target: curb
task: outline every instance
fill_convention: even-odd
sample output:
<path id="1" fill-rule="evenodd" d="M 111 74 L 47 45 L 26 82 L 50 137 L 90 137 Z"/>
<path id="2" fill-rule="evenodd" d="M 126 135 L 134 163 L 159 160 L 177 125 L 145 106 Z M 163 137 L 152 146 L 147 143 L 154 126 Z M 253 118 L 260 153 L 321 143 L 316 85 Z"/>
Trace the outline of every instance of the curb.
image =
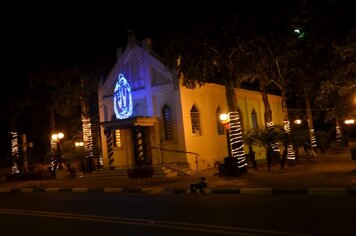
<path id="1" fill-rule="evenodd" d="M 299 189 L 269 188 L 243 188 L 239 189 L 235 188 L 230 188 L 228 189 L 206 189 L 204 194 L 229 194 L 252 195 L 345 195 L 356 196 L 356 189 L 354 188 L 348 189 L 350 188 L 303 188 Z M 190 194 L 190 190 L 186 189 L 179 189 L 174 191 L 174 193 L 179 194 Z"/>
<path id="2" fill-rule="evenodd" d="M 243 188 L 239 189 L 235 188 L 230 188 L 222 189 L 216 188 L 218 189 L 206 189 L 204 194 L 228 194 L 251 195 L 345 195 L 356 196 L 356 189 L 354 188 L 351 189 L 347 188 L 311 188 L 293 189 L 271 188 Z M 46 192 L 50 193 L 61 192 L 92 193 L 130 193 L 153 194 L 167 193 L 180 194 L 190 194 L 190 189 L 175 189 L 175 190 L 158 187 L 144 188 L 77 188 L 62 188 L 58 187 L 56 188 L 22 188 L 4 189 L 0 189 L 0 193 L 21 193 Z"/>

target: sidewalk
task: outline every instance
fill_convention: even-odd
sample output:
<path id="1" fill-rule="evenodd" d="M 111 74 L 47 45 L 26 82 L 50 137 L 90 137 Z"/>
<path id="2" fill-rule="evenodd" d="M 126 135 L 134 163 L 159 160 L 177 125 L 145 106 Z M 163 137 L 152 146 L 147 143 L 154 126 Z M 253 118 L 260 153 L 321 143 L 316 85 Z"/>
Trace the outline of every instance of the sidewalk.
<path id="1" fill-rule="evenodd" d="M 86 177 L 70 179 L 14 182 L 0 184 L 0 192 L 65 192 L 99 192 L 162 193 L 187 193 L 190 184 L 198 182 L 201 176 L 205 176 L 208 181 L 208 188 L 206 193 L 219 194 L 225 193 L 244 194 L 346 194 L 356 196 L 356 161 L 351 159 L 351 154 L 346 152 L 341 154 L 337 154 L 331 153 L 326 155 L 320 154 L 314 159 L 299 159 L 297 165 L 292 167 L 286 166 L 282 170 L 279 164 L 272 165 L 272 170 L 268 172 L 266 164 L 259 166 L 257 171 L 249 166 L 247 174 L 237 177 L 219 177 L 217 168 L 212 168 L 198 172 L 195 176 L 181 176 L 166 178 L 138 179 L 137 182 L 128 178 L 106 177 L 86 178 Z"/>

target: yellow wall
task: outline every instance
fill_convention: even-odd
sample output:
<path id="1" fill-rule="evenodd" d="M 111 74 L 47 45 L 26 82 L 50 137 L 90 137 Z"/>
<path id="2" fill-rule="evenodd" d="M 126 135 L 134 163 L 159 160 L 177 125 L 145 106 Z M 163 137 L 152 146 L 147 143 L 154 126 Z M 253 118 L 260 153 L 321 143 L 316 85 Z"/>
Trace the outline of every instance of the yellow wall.
<path id="1" fill-rule="evenodd" d="M 221 111 L 227 113 L 227 106 L 225 92 L 225 87 L 214 84 L 207 84 L 193 90 L 180 86 L 181 96 L 181 105 L 183 122 L 184 136 L 187 151 L 200 153 L 199 162 L 199 169 L 205 169 L 213 166 L 216 160 L 222 160 L 227 156 L 226 135 L 217 135 L 216 110 L 220 105 Z M 242 114 L 242 122 L 244 131 L 252 128 L 251 112 L 255 108 L 259 127 L 264 127 L 264 108 L 260 92 L 246 90 L 240 89 L 236 89 L 236 95 L 239 108 Z M 281 97 L 277 96 L 269 95 L 269 100 L 272 111 L 274 124 L 282 124 Z M 196 106 L 200 113 L 201 128 L 202 132 L 200 136 L 194 136 L 192 133 L 190 113 L 193 104 Z M 264 148 L 261 146 L 254 147 L 256 154 L 256 159 L 265 158 Z M 194 169 L 195 166 L 193 162 L 190 166 Z M 189 163 L 192 161 L 188 159 Z"/>

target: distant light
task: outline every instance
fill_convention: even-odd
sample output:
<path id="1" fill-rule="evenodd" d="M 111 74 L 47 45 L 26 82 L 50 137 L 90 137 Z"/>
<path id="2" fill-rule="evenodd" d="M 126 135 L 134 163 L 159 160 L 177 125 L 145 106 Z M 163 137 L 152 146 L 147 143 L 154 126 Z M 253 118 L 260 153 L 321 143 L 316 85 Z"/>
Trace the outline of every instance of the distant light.
<path id="1" fill-rule="evenodd" d="M 63 133 L 58 133 L 58 138 L 61 139 L 65 136 L 64 135 Z"/>
<path id="2" fill-rule="evenodd" d="M 84 142 L 75 142 L 75 146 L 77 147 L 84 146 Z"/>
<path id="3" fill-rule="evenodd" d="M 295 119 L 297 120 L 294 120 L 294 124 L 300 125 L 302 122 L 303 121 L 299 119 Z"/>
<path id="4" fill-rule="evenodd" d="M 299 29 L 295 29 L 294 32 L 300 34 L 300 30 Z"/>
<path id="5" fill-rule="evenodd" d="M 355 120 L 354 122 L 354 119 L 347 119 L 343 122 L 348 125 L 353 124 L 354 124 Z"/>
<path id="6" fill-rule="evenodd" d="M 52 134 L 51 138 L 56 141 L 63 138 L 64 136 L 64 134 L 62 133 L 58 133 L 56 134 Z"/>

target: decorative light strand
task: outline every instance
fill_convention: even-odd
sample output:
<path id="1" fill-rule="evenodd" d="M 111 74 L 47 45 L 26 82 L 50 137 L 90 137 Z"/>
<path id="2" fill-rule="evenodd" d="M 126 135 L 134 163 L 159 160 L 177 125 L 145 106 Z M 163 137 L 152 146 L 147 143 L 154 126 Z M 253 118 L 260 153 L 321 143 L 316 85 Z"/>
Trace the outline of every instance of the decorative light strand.
<path id="1" fill-rule="evenodd" d="M 93 144 L 91 126 L 91 122 L 89 118 L 82 118 L 83 137 L 83 138 L 85 154 L 85 158 L 92 158 L 93 156 Z"/>
<path id="2" fill-rule="evenodd" d="M 317 147 L 317 143 L 316 140 L 314 129 L 310 129 L 311 143 L 311 147 L 313 148 Z"/>
<path id="3" fill-rule="evenodd" d="M 132 115 L 133 111 L 133 106 L 131 90 L 129 83 L 128 83 L 123 74 L 119 74 L 117 83 L 116 84 L 114 90 L 114 109 L 115 115 L 117 119 L 124 119 L 128 118 Z"/>
<path id="4" fill-rule="evenodd" d="M 281 151 L 279 150 L 279 146 L 277 142 L 275 142 L 271 144 L 271 146 L 273 150 L 273 151 L 277 152 Z M 273 121 L 269 121 L 271 122 L 266 122 L 266 124 L 269 131 L 271 129 L 273 125 Z"/>
<path id="5" fill-rule="evenodd" d="M 242 136 L 241 126 L 239 114 L 238 112 L 231 112 L 227 115 L 229 115 L 229 119 L 230 121 L 229 126 L 230 130 L 229 135 L 230 133 L 230 141 L 232 156 L 237 158 L 237 164 L 239 169 L 247 166 L 247 163 L 243 147 L 244 147 Z"/>
<path id="6" fill-rule="evenodd" d="M 285 120 L 284 122 L 283 120 L 284 125 L 284 129 L 287 134 L 290 134 L 291 130 L 290 125 L 290 121 L 289 120 Z"/>
<path id="7" fill-rule="evenodd" d="M 338 142 L 341 142 L 342 134 L 341 127 L 342 126 L 338 125 L 336 127 L 336 138 Z"/>
<path id="8" fill-rule="evenodd" d="M 13 160 L 12 173 L 12 174 L 16 174 L 20 172 L 19 169 L 17 162 L 19 157 L 19 150 L 18 139 L 18 135 L 16 131 L 14 132 L 11 131 L 11 147 Z"/>
<path id="9" fill-rule="evenodd" d="M 293 145 L 292 143 L 288 143 L 287 148 L 287 159 L 290 160 L 295 160 L 295 155 Z M 283 120 L 284 125 L 284 129 L 285 131 L 288 135 L 289 136 L 291 132 L 290 123 L 290 121 L 289 120 L 285 120 L 284 122 Z"/>
<path id="10" fill-rule="evenodd" d="M 144 153 L 143 149 L 142 134 L 141 129 L 138 125 L 136 128 L 136 137 L 137 145 L 138 159 L 139 161 L 143 161 L 144 159 Z"/>

